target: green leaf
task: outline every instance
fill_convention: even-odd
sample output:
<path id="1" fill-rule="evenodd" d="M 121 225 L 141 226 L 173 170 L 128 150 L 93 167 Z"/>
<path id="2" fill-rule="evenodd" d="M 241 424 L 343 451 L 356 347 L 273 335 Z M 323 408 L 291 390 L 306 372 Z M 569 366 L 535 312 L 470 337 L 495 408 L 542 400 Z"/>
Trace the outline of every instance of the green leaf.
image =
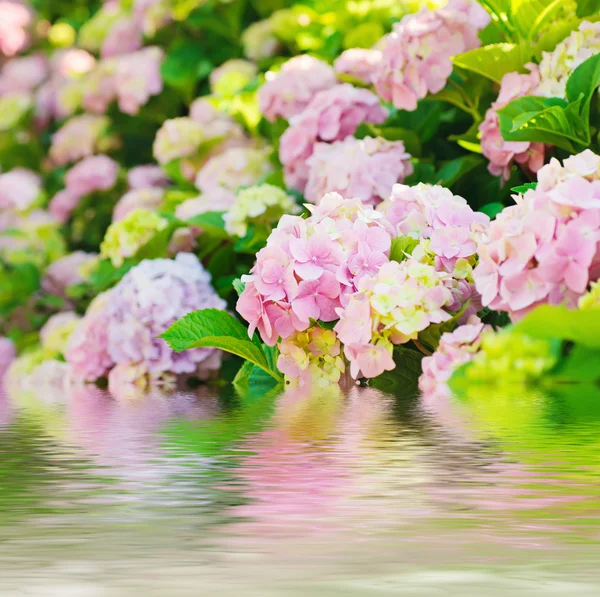
<path id="1" fill-rule="evenodd" d="M 217 348 L 241 357 L 253 363 L 277 380 L 281 379 L 281 375 L 276 369 L 272 369 L 259 340 L 254 336 L 250 341 L 246 327 L 228 312 L 216 309 L 205 309 L 190 313 L 172 324 L 160 337 L 167 341 L 170 347 L 177 352 L 193 348 L 210 347 Z"/>
<path id="2" fill-rule="evenodd" d="M 225 230 L 225 224 L 223 217 L 224 212 L 204 212 L 193 217 L 187 221 L 187 223 L 201 228 L 206 233 L 217 238 L 228 238 L 228 234 Z"/>
<path id="3" fill-rule="evenodd" d="M 552 373 L 552 377 L 561 382 L 577 383 L 594 382 L 600 380 L 600 368 L 591 364 L 600 364 L 600 349 L 596 348 L 589 348 L 584 346 L 576 345 L 567 357 L 566 355 Z"/>
<path id="4" fill-rule="evenodd" d="M 577 16 L 581 18 L 590 16 L 599 12 L 600 12 L 600 3 L 598 3 L 598 0 L 577 0 Z"/>
<path id="5" fill-rule="evenodd" d="M 397 397 L 413 397 L 417 395 L 418 391 L 418 380 L 421 373 L 421 362 L 423 355 L 419 352 L 400 346 L 395 346 L 393 355 L 396 366 L 395 370 L 385 372 L 381 375 L 373 379 L 369 380 L 369 386 L 374 387 L 383 391 L 394 394 Z"/>
<path id="6" fill-rule="evenodd" d="M 600 52 L 589 58 L 577 67 L 570 76 L 567 82 L 566 89 L 567 99 L 573 103 L 580 102 L 579 109 L 579 113 L 584 126 L 589 127 L 589 120 L 590 104 L 594 93 L 600 84 Z"/>
<path id="7" fill-rule="evenodd" d="M 238 278 L 233 281 L 233 287 L 238 295 L 239 296 L 241 295 L 245 288 L 245 283 L 241 281 L 242 280 Z"/>
<path id="8" fill-rule="evenodd" d="M 165 83 L 171 86 L 189 93 L 193 92 L 194 87 L 197 81 L 208 76 L 212 70 L 213 66 L 206 56 L 202 45 L 195 41 L 191 40 L 187 40 L 182 43 L 180 43 L 170 50 L 161 65 L 161 74 Z"/>
<path id="9" fill-rule="evenodd" d="M 407 255 L 411 255 L 414 249 L 419 243 L 419 241 L 409 236 L 400 236 L 392 239 L 390 254 L 390 260 L 401 262 L 407 258 Z"/>
<path id="10" fill-rule="evenodd" d="M 571 341 L 590 348 L 600 348 L 600 309 L 580 310 L 572 310 L 562 306 L 541 305 L 524 317 L 520 322 L 515 325 L 515 330 L 535 338 L 546 339 L 557 339 Z"/>
<path id="11" fill-rule="evenodd" d="M 526 49 L 520 45 L 512 43 L 497 43 L 475 49 L 455 56 L 453 60 L 455 65 L 489 79 L 497 83 L 500 83 L 504 75 L 510 72 L 521 71 L 524 65 L 528 60 L 530 56 Z"/>
<path id="12" fill-rule="evenodd" d="M 429 325 L 427 328 L 418 334 L 418 341 L 433 352 L 437 349 L 441 336 L 445 333 L 454 331 L 458 325 L 459 321 L 469 304 L 468 300 L 455 315 L 450 319 L 444 322 Z"/>
<path id="13" fill-rule="evenodd" d="M 437 174 L 438 181 L 437 184 L 447 187 L 450 187 L 460 179 L 468 174 L 478 166 L 485 162 L 483 158 L 477 155 L 466 155 L 445 163 L 440 169 Z"/>
<path id="14" fill-rule="evenodd" d="M 97 266 L 90 275 L 89 282 L 96 294 L 105 290 L 111 287 L 121 280 L 121 279 L 137 262 L 132 259 L 126 259 L 120 267 L 115 267 L 109 259 L 104 259 L 99 261 Z"/>
<path id="15" fill-rule="evenodd" d="M 583 149 L 589 144 L 589 125 L 587 121 L 582 123 L 577 104 L 569 104 L 561 98 L 546 98 L 530 96 L 526 96 L 513 101 L 498 111 L 501 134 L 506 141 L 520 141 L 539 142 L 554 145 L 573 153 Z"/>
<path id="16" fill-rule="evenodd" d="M 526 183 L 522 185 L 514 187 L 511 188 L 511 192 L 523 194 L 527 192 L 529 190 L 534 190 L 537 186 L 537 182 L 533 182 L 529 183 Z"/>
<path id="17" fill-rule="evenodd" d="M 497 215 L 503 211 L 504 207 L 502 203 L 497 202 L 493 202 L 484 205 L 480 207 L 479 211 L 488 215 L 490 219 L 494 219 Z"/>

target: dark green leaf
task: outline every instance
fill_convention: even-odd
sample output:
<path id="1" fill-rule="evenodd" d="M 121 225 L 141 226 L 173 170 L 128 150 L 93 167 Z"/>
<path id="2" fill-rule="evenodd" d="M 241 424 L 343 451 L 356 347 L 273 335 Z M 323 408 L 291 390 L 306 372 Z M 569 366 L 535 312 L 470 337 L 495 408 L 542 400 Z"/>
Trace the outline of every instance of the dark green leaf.
<path id="1" fill-rule="evenodd" d="M 577 16 L 581 18 L 590 16 L 599 12 L 600 12 L 600 3 L 596 0 L 577 0 Z"/>
<path id="2" fill-rule="evenodd" d="M 484 162 L 483 158 L 477 155 L 465 155 L 444 164 L 437 173 L 437 183 L 443 186 L 450 187 L 454 184 L 461 178 L 465 176 L 478 166 Z"/>
<path id="3" fill-rule="evenodd" d="M 421 362 L 423 355 L 419 352 L 400 346 L 394 347 L 394 359 L 396 366 L 395 370 L 385 372 L 376 378 L 369 380 L 369 386 L 374 387 L 383 391 L 393 394 L 397 397 L 414 397 L 418 392 L 418 380 L 421 373 Z"/>
<path id="4" fill-rule="evenodd" d="M 494 219 L 497 215 L 503 211 L 504 207 L 502 203 L 497 202 L 493 202 L 484 205 L 478 210 L 484 213 L 490 217 L 490 219 Z"/>
<path id="5" fill-rule="evenodd" d="M 225 230 L 225 224 L 223 218 L 223 212 L 204 212 L 193 217 L 186 223 L 199 227 L 206 233 L 216 238 L 228 238 L 228 234 Z"/>

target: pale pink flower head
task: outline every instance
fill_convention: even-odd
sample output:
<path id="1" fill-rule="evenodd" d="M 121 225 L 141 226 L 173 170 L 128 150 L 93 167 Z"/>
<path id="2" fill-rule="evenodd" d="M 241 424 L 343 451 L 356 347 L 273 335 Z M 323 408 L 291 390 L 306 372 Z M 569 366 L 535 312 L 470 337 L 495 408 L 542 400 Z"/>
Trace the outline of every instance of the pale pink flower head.
<path id="1" fill-rule="evenodd" d="M 33 22 L 34 12 L 22 2 L 15 0 L 2 0 L 0 3 L 0 53 L 7 57 L 12 57 L 28 47 L 30 40 L 30 29 Z"/>
<path id="2" fill-rule="evenodd" d="M 72 194 L 76 196 L 82 197 L 96 191 L 104 191 L 112 189 L 116 183 L 119 170 L 119 165 L 113 160 L 107 156 L 101 155 L 84 158 L 69 170 L 65 177 L 65 181 L 66 189 Z"/>
<path id="3" fill-rule="evenodd" d="M 43 83 L 49 74 L 49 68 L 47 58 L 42 54 L 34 54 L 17 58 L 7 61 L 2 67 L 0 74 L 0 93 L 4 94 L 18 92 L 31 92 Z"/>
<path id="4" fill-rule="evenodd" d="M 338 314 L 340 318 L 334 329 L 337 334 L 340 341 L 345 345 L 363 345 L 368 344 L 371 340 L 373 329 L 373 322 L 371 316 L 371 309 L 368 300 L 363 296 L 356 294 L 351 296 L 348 303 L 344 309 L 340 308 Z"/>
<path id="5" fill-rule="evenodd" d="M 394 184 L 400 182 L 414 170 L 409 160 L 411 156 L 405 150 L 404 144 L 400 141 L 388 141 L 384 139 L 367 137 L 361 140 L 348 136 L 345 140 L 330 144 L 316 143 L 313 154 L 308 160 L 309 174 L 305 192 L 306 200 L 318 204 L 322 196 L 329 192 L 336 192 L 347 198 L 355 197 L 367 204 L 377 204 L 389 196 Z"/>
<path id="6" fill-rule="evenodd" d="M 496 310 L 508 311 L 512 319 L 518 319 L 538 304 L 547 303 L 574 306 L 581 295 L 585 293 L 590 282 L 595 281 L 600 274 L 600 257 L 598 246 L 600 239 L 600 175 L 597 165 L 599 160 L 587 151 L 566 160 L 564 166 L 554 159 L 540 170 L 538 188 L 527 191 L 524 196 L 515 196 L 517 204 L 507 208 L 491 223 L 488 233 L 481 239 L 478 247 L 479 263 L 473 273 L 476 286 L 482 297 L 483 305 Z"/>
<path id="7" fill-rule="evenodd" d="M 106 117 L 87 114 L 76 116 L 67 121 L 52 137 L 52 143 L 49 153 L 51 159 L 59 166 L 63 166 L 94 154 L 97 150 L 99 140 L 105 135 L 110 123 Z"/>
<path id="8" fill-rule="evenodd" d="M 153 212 L 160 206 L 164 198 L 165 190 L 159 187 L 154 188 L 143 188 L 133 189 L 127 192 L 118 202 L 115 206 L 113 213 L 113 222 L 120 221 L 131 212 L 137 209 L 144 209 Z"/>
<path id="9" fill-rule="evenodd" d="M 128 172 L 127 177 L 128 184 L 131 189 L 137 189 L 161 187 L 166 187 L 169 183 L 169 179 L 161 168 L 156 165 L 149 164 L 134 167 Z"/>
<path id="10" fill-rule="evenodd" d="M 236 193 L 222 187 L 215 187 L 199 196 L 187 200 L 177 206 L 175 214 L 177 218 L 183 221 L 189 220 L 195 216 L 204 213 L 214 211 L 225 212 L 234 204 L 236 197 Z"/>
<path id="11" fill-rule="evenodd" d="M 437 93 L 443 89 L 452 71 L 452 57 L 456 55 L 478 47 L 480 43 L 477 32 L 490 21 L 489 14 L 478 4 L 464 0 L 451 0 L 447 6 L 435 11 L 424 8 L 417 13 L 405 16 L 399 23 L 395 24 L 393 32 L 386 37 L 385 44 L 382 48 L 382 57 L 376 69 L 373 80 L 378 93 L 387 101 L 391 101 L 397 109 L 416 110 L 418 100 L 423 98 L 429 93 Z"/>
<path id="12" fill-rule="evenodd" d="M 103 41 L 100 54 L 102 58 L 107 58 L 115 56 L 122 55 L 137 51 L 142 47 L 143 39 L 142 32 L 138 23 L 134 18 L 128 17 L 120 17 L 112 26 Z"/>
<path id="13" fill-rule="evenodd" d="M 137 114 L 142 106 L 146 104 L 151 97 L 160 93 L 163 89 L 163 85 L 160 68 L 164 55 L 162 48 L 151 46 L 129 54 L 119 57 L 114 77 L 116 93 L 119 109 L 126 114 L 133 115 Z"/>
<path id="14" fill-rule="evenodd" d="M 387 117 L 387 110 L 382 106 L 377 96 L 368 90 L 356 88 L 349 84 L 340 84 L 316 94 L 302 113 L 290 119 L 290 126 L 281 137 L 279 156 L 283 165 L 287 185 L 303 192 L 308 176 L 307 160 L 312 155 L 316 142 L 331 142 L 344 139 L 353 134 L 362 122 L 377 124 L 383 123 Z"/>
<path id="15" fill-rule="evenodd" d="M 56 220 L 61 223 L 66 223 L 70 217 L 72 212 L 78 205 L 82 197 L 79 195 L 72 192 L 67 189 L 63 189 L 55 194 L 50 201 L 48 208 L 49 211 Z"/>
<path id="16" fill-rule="evenodd" d="M 350 361 L 351 367 L 350 372 L 352 377 L 356 379 L 360 377 L 369 378 L 377 377 L 386 371 L 392 371 L 396 366 L 389 349 L 382 345 L 378 345 L 368 344 L 364 345 L 358 344 L 345 345 L 345 353 Z"/>
<path id="17" fill-rule="evenodd" d="M 172 11 L 172 3 L 168 0 L 134 0 L 133 5 L 133 14 L 135 19 L 139 26 L 147 36 L 153 36 L 157 31 L 171 22 L 173 18 Z"/>
<path id="18" fill-rule="evenodd" d="M 267 120 L 273 122 L 279 117 L 287 120 L 303 111 L 317 92 L 333 87 L 336 83 L 335 70 L 325 62 L 306 55 L 300 55 L 287 61 L 278 73 L 268 72 L 266 78 L 266 82 L 259 90 L 260 110 Z"/>
<path id="19" fill-rule="evenodd" d="M 4 337 L 0 337 L 0 380 L 10 365 L 16 357 L 16 350 L 14 345 L 12 341 L 8 338 Z"/>
<path id="20" fill-rule="evenodd" d="M 378 65 L 382 58 L 382 52 L 376 49 L 352 48 L 343 52 L 334 62 L 334 69 L 338 75 L 348 75 L 358 80 L 367 85 L 373 83 L 374 74 Z"/>
<path id="21" fill-rule="evenodd" d="M 60 296 L 65 296 L 66 289 L 70 286 L 84 282 L 85 278 L 84 274 L 86 267 L 92 265 L 97 259 L 97 254 L 80 251 L 75 251 L 55 261 L 49 265 L 44 274 L 42 281 L 42 287 L 46 292 Z"/>
<path id="22" fill-rule="evenodd" d="M 38 197 L 41 191 L 41 180 L 40 176 L 32 171 L 21 168 L 17 168 L 0 175 L 0 209 L 11 209 L 17 211 L 25 211 L 31 207 Z"/>

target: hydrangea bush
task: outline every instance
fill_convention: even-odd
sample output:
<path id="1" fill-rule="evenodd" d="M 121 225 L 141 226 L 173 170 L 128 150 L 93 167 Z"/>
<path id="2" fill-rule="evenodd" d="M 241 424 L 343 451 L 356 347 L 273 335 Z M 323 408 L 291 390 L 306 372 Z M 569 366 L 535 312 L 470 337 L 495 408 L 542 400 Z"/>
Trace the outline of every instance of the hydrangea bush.
<path id="1" fill-rule="evenodd" d="M 405 394 L 420 388 L 428 393 L 448 384 L 538 383 L 541 378 L 582 381 L 591 375 L 580 364 L 597 352 L 600 263 L 600 158 L 597 89 L 600 84 L 600 6 L 593 2 L 439 0 L 373 3 L 284 1 L 280 2 L 129 0 L 77 4 L 3 0 L 0 9 L 0 372 L 10 367 L 12 380 L 31 369 L 36 380 L 60 370 L 62 379 L 100 382 L 106 377 L 111 390 L 172 386 L 178 375 L 209 380 L 218 375 L 224 351 L 232 353 L 237 385 L 252 382 L 259 368 L 275 381 L 296 384 L 366 383 Z"/>

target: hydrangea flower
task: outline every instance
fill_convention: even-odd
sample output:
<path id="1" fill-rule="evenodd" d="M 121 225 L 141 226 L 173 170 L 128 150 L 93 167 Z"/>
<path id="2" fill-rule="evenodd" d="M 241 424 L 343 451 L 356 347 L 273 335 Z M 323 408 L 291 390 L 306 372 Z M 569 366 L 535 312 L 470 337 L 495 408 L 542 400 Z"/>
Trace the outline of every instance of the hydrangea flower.
<path id="1" fill-rule="evenodd" d="M 235 194 L 239 188 L 256 184 L 274 169 L 269 159 L 269 149 L 240 148 L 231 148 L 209 159 L 199 171 L 196 177 L 195 185 L 201 192 L 208 193 L 215 189 L 222 188 Z"/>
<path id="2" fill-rule="evenodd" d="M 159 166 L 150 164 L 133 167 L 127 174 L 127 178 L 128 184 L 131 189 L 143 189 L 168 186 L 169 180 L 163 171 Z"/>
<path id="3" fill-rule="evenodd" d="M 138 22 L 133 17 L 120 17 L 111 27 L 103 41 L 100 54 L 102 58 L 107 58 L 130 53 L 138 50 L 142 47 L 143 41 L 143 37 L 141 29 Z"/>
<path id="4" fill-rule="evenodd" d="M 275 345 L 280 336 L 284 341 L 295 332 L 303 332 L 311 326 L 311 319 L 329 322 L 337 319 L 336 309 L 342 306 L 346 296 L 356 291 L 356 284 L 364 275 L 375 273 L 387 262 L 391 243 L 390 233 L 379 222 L 381 215 L 369 206 L 364 206 L 360 200 L 345 200 L 336 193 L 328 193 L 317 207 L 307 205 L 313 214 L 306 220 L 298 216 L 287 215 L 282 217 L 277 228 L 271 234 L 264 249 L 258 252 L 256 263 L 249 276 L 245 277 L 246 286 L 237 303 L 237 310 L 248 323 L 250 337 L 257 328 L 264 342 Z"/>
<path id="5" fill-rule="evenodd" d="M 313 98 L 316 93 L 334 86 L 336 82 L 335 72 L 332 67 L 322 61 L 306 55 L 301 55 L 290 59 L 282 67 L 278 73 L 268 72 L 266 76 L 266 82 L 259 90 L 260 111 L 268 121 L 274 122 L 278 117 L 288 120 L 295 115 L 300 114 Z"/>
<path id="6" fill-rule="evenodd" d="M 88 253 L 81 251 L 75 251 L 55 261 L 49 265 L 44 274 L 42 281 L 42 287 L 46 292 L 60 296 L 65 296 L 66 289 L 70 286 L 84 282 L 87 278 L 88 269 L 97 262 L 98 255 L 94 253 Z"/>
<path id="7" fill-rule="evenodd" d="M 122 220 L 135 210 L 141 209 L 152 212 L 160 206 L 164 198 L 165 194 L 164 189 L 158 187 L 156 188 L 135 188 L 129 191 L 119 200 L 114 209 L 113 214 L 113 222 L 117 222 Z"/>
<path id="8" fill-rule="evenodd" d="M 42 348 L 49 354 L 56 355 L 62 354 L 65 350 L 70 336 L 80 321 L 79 315 L 72 311 L 67 311 L 55 314 L 49 318 L 40 331 L 40 340 Z"/>
<path id="9" fill-rule="evenodd" d="M 249 222 L 261 223 L 269 227 L 275 223 L 285 214 L 294 214 L 300 211 L 293 198 L 280 188 L 267 184 L 244 188 L 238 194 L 233 204 L 223 216 L 226 231 L 233 236 L 244 237 L 248 230 Z"/>
<path id="10" fill-rule="evenodd" d="M 600 255 L 598 249 L 600 238 L 600 157 L 588 149 L 565 160 L 562 165 L 554 158 L 539 170 L 537 187 L 526 192 L 524 196 L 515 196 L 516 205 L 504 209 L 491 224 L 488 233 L 478 245 L 479 263 L 473 273 L 477 290 L 482 296 L 483 305 L 499 311 L 506 311 L 516 320 L 540 303 L 575 305 L 579 297 L 586 292 L 589 284 L 600 277 Z"/>
<path id="11" fill-rule="evenodd" d="M 9 93 L 20 92 L 32 92 L 43 83 L 49 74 L 49 68 L 48 61 L 44 55 L 40 53 L 30 55 L 13 59 L 6 62 L 2 67 L 0 71 L 0 93 L 4 95 Z"/>
<path id="12" fill-rule="evenodd" d="M 26 92 L 13 92 L 0 97 L 0 131 L 7 131 L 15 128 L 30 110 L 33 104 L 30 94 Z"/>
<path id="13" fill-rule="evenodd" d="M 357 197 L 366 204 L 376 204 L 388 197 L 394 184 L 402 181 L 413 172 L 413 167 L 409 160 L 411 156 L 405 150 L 404 144 L 400 141 L 388 141 L 384 139 L 367 137 L 361 140 L 348 136 L 345 140 L 330 144 L 324 143 L 317 143 L 307 163 L 309 174 L 304 194 L 308 201 L 315 203 L 328 191 L 334 191 L 347 198 Z"/>
<path id="14" fill-rule="evenodd" d="M 2 0 L 0 3 L 0 53 L 7 57 L 11 57 L 26 49 L 30 41 L 30 28 L 33 22 L 34 12 L 27 6 L 17 0 Z"/>
<path id="15" fill-rule="evenodd" d="M 145 35 L 151 37 L 160 29 L 172 21 L 172 4 L 171 0 L 134 0 L 133 5 L 133 15 Z"/>
<path id="16" fill-rule="evenodd" d="M 485 324 L 475 315 L 471 315 L 465 324 L 457 328 L 452 332 L 447 332 L 442 335 L 437 349 L 433 354 L 422 359 L 422 373 L 419 379 L 419 388 L 424 392 L 428 393 L 437 391 L 449 381 L 454 371 L 462 365 L 472 360 L 481 347 L 483 333 L 493 328 Z"/>
<path id="17" fill-rule="evenodd" d="M 343 52 L 334 62 L 334 69 L 338 75 L 348 75 L 368 85 L 374 83 L 374 76 L 378 66 L 382 58 L 382 52 L 377 49 L 351 48 Z"/>
<path id="18" fill-rule="evenodd" d="M 334 329 L 344 346 L 344 353 L 350 364 L 350 371 L 353 378 L 363 377 L 372 378 L 396 367 L 392 358 L 393 344 L 402 344 L 418 338 L 418 334 L 432 324 L 441 323 L 450 319 L 449 306 L 453 303 L 450 276 L 443 272 L 438 272 L 433 266 L 408 258 L 400 263 L 392 261 L 383 264 L 374 275 L 363 276 L 358 283 L 358 291 L 349 298 L 347 305 L 336 310 L 339 320 Z"/>
<path id="19" fill-rule="evenodd" d="M 388 112 L 380 103 L 379 98 L 369 90 L 356 88 L 349 84 L 340 84 L 318 93 L 314 97 L 303 111 L 290 119 L 290 126 L 281 136 L 279 155 L 283 167 L 287 186 L 303 192 L 309 175 L 308 159 L 312 154 L 316 143 L 342 140 L 354 134 L 359 125 L 363 122 L 381 124 L 386 120 Z M 336 190 L 332 188 L 324 191 Z"/>
<path id="20" fill-rule="evenodd" d="M 40 195 L 42 185 L 40 176 L 33 171 L 21 168 L 16 168 L 0 175 L 0 209 L 6 210 L 25 211 L 32 207 Z"/>
<path id="21" fill-rule="evenodd" d="M 241 39 L 244 48 L 244 52 L 247 57 L 252 60 L 261 60 L 275 55 L 279 49 L 280 45 L 278 38 L 274 34 L 272 23 L 268 18 L 254 23 L 247 27 L 242 34 Z"/>
<path id="22" fill-rule="evenodd" d="M 131 257 L 158 232 L 168 227 L 168 221 L 150 210 L 138 208 L 130 212 L 121 220 L 112 223 L 107 230 L 100 248 L 102 258 L 109 258 L 115 267 L 120 267 L 123 263 L 125 258 Z"/>
<path id="23" fill-rule="evenodd" d="M 382 48 L 382 56 L 373 79 L 377 91 L 384 100 L 392 102 L 396 108 L 411 111 L 417 109 L 417 101 L 423 98 L 429 93 L 437 93 L 443 89 L 452 71 L 452 57 L 480 46 L 478 31 L 486 26 L 490 21 L 490 16 L 480 5 L 469 0 L 451 0 L 446 6 L 435 11 L 424 8 L 417 13 L 405 16 L 399 23 L 395 24 L 392 33 L 387 36 L 385 44 Z"/>
<path id="24" fill-rule="evenodd" d="M 168 372 L 176 374 L 184 373 L 205 375 L 219 368 L 221 357 L 219 351 L 209 348 L 194 349 L 180 353 L 173 352 L 164 340 L 158 337 L 176 320 L 192 311 L 205 308 L 223 309 L 227 305 L 215 292 L 210 283 L 210 276 L 204 269 L 194 254 L 180 253 L 174 260 L 164 259 L 145 260 L 128 272 L 114 288 L 96 298 L 70 339 L 65 359 L 71 364 L 75 376 L 92 382 L 108 373 L 114 366 L 120 367 L 112 378 L 125 375 L 124 368 L 131 367 L 153 378 L 158 378 Z"/>
<path id="25" fill-rule="evenodd" d="M 503 182 L 509 180 L 512 166 L 515 161 L 527 174 L 535 174 L 544 165 L 546 146 L 542 143 L 505 141 L 500 133 L 498 111 L 512 101 L 523 96 L 538 94 L 540 79 L 538 67 L 533 64 L 527 64 L 530 74 L 508 73 L 503 77 L 498 98 L 487 111 L 484 120 L 479 127 L 481 134 L 481 147 L 483 155 L 489 159 L 488 171 L 495 176 L 501 176 Z"/>
<path id="26" fill-rule="evenodd" d="M 539 66 L 540 82 L 535 94 L 547 97 L 566 97 L 566 83 L 573 70 L 587 59 L 600 52 L 600 22 L 591 23 L 587 21 L 583 21 L 580 26 L 550 52 L 543 52 Z"/>
<path id="27" fill-rule="evenodd" d="M 211 71 L 209 79 L 211 92 L 217 96 L 231 96 L 244 87 L 256 76 L 258 69 L 256 65 L 249 61 L 241 59 L 231 59 Z"/>
<path id="28" fill-rule="evenodd" d="M 108 117 L 87 114 L 70 118 L 52 137 L 52 143 L 49 153 L 52 160 L 59 166 L 63 166 L 94 154 L 97 150 L 99 142 L 106 133 L 110 123 Z"/>
<path id="29" fill-rule="evenodd" d="M 197 152 L 200 146 L 206 139 L 202 125 L 188 117 L 179 117 L 165 121 L 157 133 L 153 146 L 153 154 L 159 164 L 164 165 L 174 160 L 190 156 Z"/>

